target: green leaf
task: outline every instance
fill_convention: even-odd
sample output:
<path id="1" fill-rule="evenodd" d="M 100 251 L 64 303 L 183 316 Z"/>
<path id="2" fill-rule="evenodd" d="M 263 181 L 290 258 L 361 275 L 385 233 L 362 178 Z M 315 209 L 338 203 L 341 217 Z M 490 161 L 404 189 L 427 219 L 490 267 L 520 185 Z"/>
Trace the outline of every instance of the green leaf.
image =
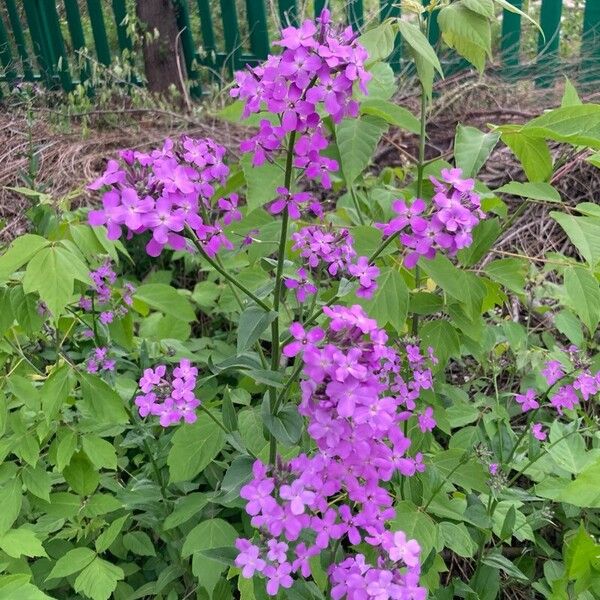
<path id="1" fill-rule="evenodd" d="M 47 577 L 47 579 L 54 579 L 66 577 L 82 570 L 92 562 L 96 555 L 90 548 L 84 547 L 79 548 L 75 548 L 67 552 L 64 556 L 60 557 Z"/>
<path id="2" fill-rule="evenodd" d="M 597 484 L 600 479 L 600 460 L 596 460 L 595 462 L 589 465 L 571 481 L 564 486 L 559 492 L 556 498 L 557 501 L 566 502 L 575 506 L 587 508 L 600 508 L 600 489 Z M 536 485 L 536 493 L 540 494 Z"/>
<path id="3" fill-rule="evenodd" d="M 461 0 L 463 5 L 467 7 L 468 9 L 481 15 L 488 18 L 495 18 L 495 13 L 493 0 Z"/>
<path id="4" fill-rule="evenodd" d="M 389 20 L 384 22 L 369 30 L 364 33 L 358 38 L 358 42 L 368 51 L 368 57 L 366 61 L 366 66 L 379 61 L 383 61 L 393 52 L 396 34 L 393 25 Z"/>
<path id="5" fill-rule="evenodd" d="M 263 434 L 263 422 L 261 418 L 261 411 L 259 407 L 253 407 L 242 410 L 238 415 L 239 431 L 246 448 L 256 455 L 260 454 L 269 443 Z"/>
<path id="6" fill-rule="evenodd" d="M 87 434 L 82 437 L 82 446 L 87 456 L 98 469 L 105 468 L 115 470 L 117 467 L 117 456 L 115 446 L 109 442 L 97 436 L 91 434 Z"/>
<path id="7" fill-rule="evenodd" d="M 273 201 L 277 196 L 276 188 L 283 185 L 283 172 L 276 164 L 266 163 L 260 166 L 256 166 L 252 165 L 252 157 L 246 154 L 241 160 L 241 164 L 247 184 L 246 200 L 249 212 L 261 207 L 267 203 Z"/>
<path id="8" fill-rule="evenodd" d="M 42 237 L 34 234 L 24 234 L 13 241 L 8 248 L 0 257 L 0 282 L 4 282 L 15 272 L 28 262 L 43 248 L 47 247 L 50 242 Z"/>
<path id="9" fill-rule="evenodd" d="M 43 386 L 40 392 L 42 409 L 47 423 L 49 424 L 55 420 L 59 413 L 63 405 L 71 393 L 73 389 L 75 382 L 70 366 L 64 365 L 57 369 L 53 370 Z"/>
<path id="10" fill-rule="evenodd" d="M 193 493 L 179 499 L 176 504 L 171 514 L 167 516 L 162 526 L 166 530 L 172 529 L 187 522 L 194 516 L 200 513 L 203 508 L 209 502 L 211 497 L 207 494 L 203 493 Z"/>
<path id="11" fill-rule="evenodd" d="M 399 271 L 393 267 L 387 267 L 382 269 L 378 281 L 378 287 L 374 294 L 372 299 L 362 302 L 367 312 L 372 318 L 376 319 L 380 327 L 385 327 L 389 322 L 399 334 L 404 331 L 408 310 L 409 294 L 407 286 Z"/>
<path id="12" fill-rule="evenodd" d="M 561 102 L 561 107 L 576 106 L 582 104 L 576 89 L 570 80 L 565 75 L 565 82 L 563 96 Z"/>
<path id="13" fill-rule="evenodd" d="M 23 482 L 29 492 L 35 496 L 49 502 L 50 498 L 49 495 L 51 490 L 52 480 L 51 475 L 41 466 L 32 467 L 30 466 L 26 466 L 22 473 Z"/>
<path id="14" fill-rule="evenodd" d="M 153 544 L 148 534 L 142 531 L 127 532 L 123 537 L 123 544 L 125 548 L 131 552 L 140 556 L 156 556 L 156 552 Z"/>
<path id="15" fill-rule="evenodd" d="M 22 496 L 21 483 L 19 479 L 14 478 L 4 484 L 0 489 L 0 505 L 3 509 L 0 512 L 0 535 L 9 530 L 20 514 L 22 503 Z"/>
<path id="16" fill-rule="evenodd" d="M 206 468 L 225 446 L 225 432 L 206 414 L 201 414 L 196 422 L 192 424 L 186 424 L 177 429 L 172 439 L 172 446 L 167 459 L 171 482 L 177 482 L 191 480 Z M 212 412 L 216 419 L 220 418 L 217 412 Z"/>
<path id="17" fill-rule="evenodd" d="M 273 435 L 278 441 L 287 446 L 292 446 L 297 443 L 301 436 L 303 425 L 303 420 L 298 411 L 297 407 L 292 404 L 286 404 L 278 411 L 276 415 L 271 414 L 270 396 L 266 395 L 262 405 L 262 420 L 265 426 Z"/>
<path id="18" fill-rule="evenodd" d="M 99 484 L 99 475 L 90 461 L 82 452 L 77 452 L 72 458 L 68 466 L 64 469 L 63 474 L 67 482 L 73 491 L 83 496 L 89 496 L 95 491 Z"/>
<path id="19" fill-rule="evenodd" d="M 581 323 L 578 317 L 569 310 L 562 310 L 554 317 L 554 324 L 557 330 L 567 337 L 571 342 L 579 347 L 584 344 L 584 336 Z"/>
<path id="20" fill-rule="evenodd" d="M 5 553 L 14 558 L 19 558 L 20 556 L 35 557 L 47 556 L 45 551 L 40 541 L 32 530 L 24 527 L 10 530 L 0 536 L 0 547 Z"/>
<path id="21" fill-rule="evenodd" d="M 566 572 L 569 579 L 576 580 L 581 578 L 589 573 L 600 554 L 600 546 L 595 541 L 592 536 L 587 533 L 581 523 L 575 535 L 571 537 L 565 542 L 564 553 Z"/>
<path id="22" fill-rule="evenodd" d="M 391 125 L 401 128 L 416 134 L 420 133 L 420 121 L 409 111 L 405 108 L 388 101 L 376 98 L 368 98 L 361 103 L 360 109 L 361 114 L 369 115 L 380 118 Z"/>
<path id="23" fill-rule="evenodd" d="M 73 455 L 77 448 L 77 435 L 71 430 L 62 431 L 62 435 L 57 448 L 56 463 L 57 468 L 61 473 L 69 463 Z"/>
<path id="24" fill-rule="evenodd" d="M 87 413 L 97 422 L 103 424 L 120 424 L 128 422 L 129 418 L 124 407 L 124 402 L 115 390 L 99 377 L 80 371 L 78 375 L 81 386 L 83 401 L 83 406 L 80 408 Z"/>
<path id="25" fill-rule="evenodd" d="M 481 73 L 484 69 L 486 56 L 491 56 L 491 31 L 489 19 L 469 9 L 463 2 L 459 1 L 449 5 L 440 10 L 438 14 L 438 21 L 444 42 L 476 67 Z"/>
<path id="26" fill-rule="evenodd" d="M 196 317 L 191 304 L 187 298 L 182 295 L 174 288 L 168 285 L 156 283 L 157 284 L 145 284 L 138 287 L 135 293 L 135 298 L 144 302 L 152 308 L 176 319 L 188 322 L 194 321 Z"/>
<path id="27" fill-rule="evenodd" d="M 495 132 L 485 133 L 473 127 L 458 124 L 454 146 L 454 153 L 456 166 L 462 169 L 464 177 L 474 177 L 482 167 L 496 145 L 500 138 L 500 132 Z"/>
<path id="28" fill-rule="evenodd" d="M 201 585 L 211 592 L 225 567 L 222 563 L 200 554 L 200 551 L 233 546 L 235 540 L 238 536 L 238 532 L 228 523 L 222 519 L 210 519 L 199 524 L 190 531 L 185 540 L 182 549 L 183 559 L 193 555 L 193 572 L 198 578 Z"/>
<path id="29" fill-rule="evenodd" d="M 499 551 L 493 551 L 482 558 L 482 563 L 494 568 L 503 570 L 508 575 L 518 580 L 529 582 L 531 580 L 508 559 L 502 555 Z"/>
<path id="30" fill-rule="evenodd" d="M 463 523 L 457 524 L 449 522 L 441 522 L 438 526 L 440 536 L 444 545 L 459 556 L 466 558 L 472 557 L 477 549 L 476 545 L 473 541 L 469 532 Z"/>
<path id="31" fill-rule="evenodd" d="M 443 76 L 443 71 L 437 55 L 434 49 L 418 26 L 405 20 L 398 20 L 397 23 L 398 30 L 404 41 L 408 46 L 409 53 L 415 62 L 418 76 L 428 97 L 431 96 L 433 80 L 435 71 L 437 71 L 442 78 Z"/>
<path id="32" fill-rule="evenodd" d="M 238 324 L 237 351 L 240 354 L 254 345 L 259 340 L 261 335 L 277 317 L 277 313 L 273 311 L 268 312 L 258 307 L 251 307 L 246 309 L 241 313 Z"/>
<path id="33" fill-rule="evenodd" d="M 511 505 L 508 510 L 505 517 L 501 528 L 500 537 L 503 541 L 511 539 L 514 529 L 516 521 L 516 510 L 514 505 Z"/>
<path id="34" fill-rule="evenodd" d="M 387 63 L 374 63 L 368 70 L 372 77 L 367 85 L 368 93 L 366 97 L 373 99 L 374 98 L 385 100 L 392 98 L 397 88 L 396 77 L 391 66 Z"/>
<path id="35" fill-rule="evenodd" d="M 548 450 L 551 457 L 558 467 L 574 474 L 581 473 L 590 462 L 590 454 L 587 453 L 585 441 L 582 435 L 578 433 L 573 433 L 573 425 L 567 426 L 558 421 L 553 421 L 551 426 L 549 435 L 550 443 Z"/>
<path id="36" fill-rule="evenodd" d="M 595 149 L 600 149 L 600 104 L 587 103 L 582 105 L 561 107 L 550 111 L 530 121 L 522 127 L 522 132 L 530 136 L 578 145 L 585 145 Z"/>
<path id="37" fill-rule="evenodd" d="M 533 137 L 522 131 L 503 132 L 501 136 L 502 141 L 509 147 L 522 164 L 525 174 L 530 182 L 543 182 L 548 180 L 552 173 L 553 167 L 553 162 L 547 142 L 543 139 Z"/>
<path id="38" fill-rule="evenodd" d="M 23 288 L 26 293 L 37 292 L 55 318 L 60 316 L 73 294 L 74 288 L 74 280 L 78 279 L 86 283 L 90 282 L 86 268 L 78 257 L 59 245 L 43 248 L 29 261 L 23 281 Z M 86 274 L 84 279 L 82 273 Z"/>
<path id="39" fill-rule="evenodd" d="M 117 582 L 124 579 L 125 575 L 121 568 L 98 557 L 96 557 L 78 576 L 75 580 L 73 587 L 77 593 L 82 593 L 93 600 L 108 600 L 117 587 Z"/>
<path id="40" fill-rule="evenodd" d="M 458 335 L 454 327 L 444 320 L 432 320 L 423 324 L 420 333 L 422 344 L 424 348 L 431 346 L 441 365 L 446 365 L 449 357 L 458 357 L 460 353 L 460 347 Z"/>
<path id="41" fill-rule="evenodd" d="M 395 518 L 391 521 L 390 526 L 391 531 L 396 531 L 400 530 L 404 532 L 408 539 L 416 539 L 419 543 L 421 547 L 421 556 L 426 557 L 433 548 L 437 546 L 438 540 L 438 533 L 434 521 L 425 513 L 417 509 L 415 505 L 408 501 L 399 501 L 394 506 L 396 513 Z"/>
<path id="42" fill-rule="evenodd" d="M 528 198 L 535 200 L 554 203 L 559 203 L 562 201 L 559 192 L 551 185 L 543 182 L 531 183 L 522 183 L 513 181 L 495 190 L 497 192 Z"/>
<path id="43" fill-rule="evenodd" d="M 493 280 L 502 285 L 513 292 L 523 294 L 525 285 L 527 272 L 527 264 L 524 260 L 516 258 L 507 258 L 495 260 L 487 264 L 484 268 L 485 273 Z"/>
<path id="44" fill-rule="evenodd" d="M 461 263 L 466 266 L 473 266 L 483 259 L 500 235 L 502 230 L 498 218 L 491 218 L 479 222 L 473 231 L 473 241 L 470 247 L 459 250 L 458 257 Z"/>
<path id="45" fill-rule="evenodd" d="M 432 457 L 430 462 L 432 467 L 439 473 L 441 477 L 467 490 L 476 490 L 484 493 L 488 488 L 488 475 L 481 464 L 472 459 L 465 460 L 465 452 L 461 449 L 452 449 L 439 452 Z"/>
<path id="46" fill-rule="evenodd" d="M 493 0 L 505 10 L 512 13 L 517 14 L 527 20 L 538 29 L 544 40 L 545 38 L 544 32 L 543 30 L 538 22 L 526 12 L 523 11 L 513 4 L 507 0 Z"/>
<path id="47" fill-rule="evenodd" d="M 114 520 L 98 537 L 95 542 L 96 551 L 99 553 L 105 552 L 113 543 L 121 531 L 125 523 L 129 517 L 129 515 L 125 515 Z"/>
<path id="48" fill-rule="evenodd" d="M 6 575 L 0 576 L 0 597 L 6 600 L 54 600 L 53 598 L 45 594 L 35 586 L 29 582 L 30 575 L 26 574 L 17 574 L 13 575 Z"/>
<path id="49" fill-rule="evenodd" d="M 550 216 L 559 223 L 581 255 L 592 268 L 595 268 L 600 260 L 600 219 L 592 217 L 577 217 L 567 214 L 556 212 L 551 212 Z"/>
<path id="50" fill-rule="evenodd" d="M 595 333 L 597 326 L 600 321 L 600 287 L 597 279 L 592 275 L 590 271 L 579 267 L 570 267 L 565 270 L 564 279 L 565 288 L 567 293 L 569 304 L 586 326 L 591 334 Z"/>
<path id="51" fill-rule="evenodd" d="M 341 161 L 341 167 L 347 186 L 350 186 L 369 164 L 379 139 L 388 126 L 383 120 L 369 116 L 345 119 L 336 127 L 336 139 Z"/>

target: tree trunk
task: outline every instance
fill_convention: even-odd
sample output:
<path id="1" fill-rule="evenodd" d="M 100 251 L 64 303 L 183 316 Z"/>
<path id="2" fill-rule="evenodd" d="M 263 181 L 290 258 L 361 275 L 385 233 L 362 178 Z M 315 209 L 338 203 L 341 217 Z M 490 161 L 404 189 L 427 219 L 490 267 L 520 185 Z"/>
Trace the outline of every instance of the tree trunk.
<path id="1" fill-rule="evenodd" d="M 166 93 L 173 84 L 183 95 L 182 80 L 186 76 L 184 59 L 180 56 L 177 23 L 175 10 L 171 0 L 137 0 L 136 7 L 137 16 L 146 35 L 152 36 L 152 42 L 144 38 L 143 53 L 148 90 L 161 94 Z M 154 39 L 155 29 L 159 34 L 158 38 Z"/>

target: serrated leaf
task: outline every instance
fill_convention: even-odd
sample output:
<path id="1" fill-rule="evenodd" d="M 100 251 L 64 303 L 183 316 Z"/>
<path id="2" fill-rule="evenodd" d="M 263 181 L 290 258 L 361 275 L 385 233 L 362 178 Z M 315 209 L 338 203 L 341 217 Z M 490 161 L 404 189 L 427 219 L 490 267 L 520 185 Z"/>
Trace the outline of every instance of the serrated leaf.
<path id="1" fill-rule="evenodd" d="M 124 402 L 115 390 L 99 377 L 80 371 L 78 375 L 81 387 L 84 405 L 82 408 L 93 418 L 99 423 L 106 424 L 120 424 L 128 422 L 129 418 L 124 408 Z"/>
<path id="2" fill-rule="evenodd" d="M 127 532 L 123 537 L 123 546 L 131 552 L 140 556 L 156 556 L 156 551 L 152 542 L 148 534 L 142 531 Z"/>
<path id="3" fill-rule="evenodd" d="M 172 529 L 189 521 L 193 516 L 197 515 L 210 500 L 210 495 L 202 493 L 192 493 L 178 500 L 174 508 L 172 513 L 167 516 L 162 526 L 166 530 Z"/>
<path id="4" fill-rule="evenodd" d="M 369 30 L 364 33 L 358 38 L 358 42 L 368 51 L 368 57 L 365 64 L 369 65 L 384 60 L 393 52 L 396 33 L 392 24 L 389 20 L 384 22 Z"/>
<path id="5" fill-rule="evenodd" d="M 114 520 L 98 537 L 95 542 L 95 548 L 98 553 L 103 553 L 108 549 L 115 540 L 121 531 L 125 523 L 129 517 L 129 515 L 125 515 Z"/>
<path id="6" fill-rule="evenodd" d="M 473 556 L 477 548 L 469 532 L 463 523 L 457 524 L 449 522 L 441 522 L 438 526 L 440 535 L 444 545 L 458 555 L 465 558 L 469 558 Z"/>
<path id="7" fill-rule="evenodd" d="M 50 498 L 49 496 L 51 489 L 52 479 L 49 473 L 40 465 L 34 467 L 28 466 L 23 470 L 22 475 L 23 482 L 29 492 L 35 496 L 49 502 Z"/>
<path id="8" fill-rule="evenodd" d="M 121 568 L 98 557 L 96 557 L 76 578 L 73 586 L 76 592 L 84 594 L 93 600 L 108 600 L 117 587 L 117 582 L 124 579 L 125 575 Z"/>
<path id="9" fill-rule="evenodd" d="M 167 459 L 171 482 L 177 482 L 191 480 L 208 466 L 224 447 L 225 443 L 225 433 L 207 414 L 201 414 L 195 423 L 182 425 L 175 433 L 172 439 L 172 446 Z M 213 413 L 218 418 L 218 413 Z"/>
<path id="10" fill-rule="evenodd" d="M 5 553 L 14 558 L 19 558 L 20 556 L 35 557 L 47 556 L 41 542 L 32 530 L 24 527 L 16 529 L 12 529 L 8 531 L 0 536 L 0 547 Z"/>
<path id="11" fill-rule="evenodd" d="M 506 574 L 518 580 L 529 582 L 529 578 L 507 558 L 503 556 L 500 552 L 491 552 L 482 558 L 482 563 L 491 567 L 494 568 L 503 570 Z"/>
<path id="12" fill-rule="evenodd" d="M 47 579 L 54 579 L 66 577 L 82 570 L 92 562 L 96 555 L 94 551 L 86 547 L 71 549 L 64 555 L 58 559 Z"/>

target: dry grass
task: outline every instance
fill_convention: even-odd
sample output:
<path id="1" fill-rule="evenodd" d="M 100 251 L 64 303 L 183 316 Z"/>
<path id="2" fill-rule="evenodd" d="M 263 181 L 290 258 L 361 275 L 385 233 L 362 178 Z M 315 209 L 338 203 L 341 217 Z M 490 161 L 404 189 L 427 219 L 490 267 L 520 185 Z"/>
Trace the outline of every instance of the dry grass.
<path id="1" fill-rule="evenodd" d="M 26 225 L 24 214 L 28 204 L 21 196 L 5 188 L 23 185 L 22 175 L 27 172 L 30 152 L 33 147 L 39 164 L 36 182 L 40 189 L 58 198 L 77 188 L 83 190 L 76 203 L 90 201 L 83 188 L 102 170 L 106 158 L 127 147 L 146 148 L 160 143 L 165 137 L 186 133 L 198 136 L 212 136 L 236 155 L 243 129 L 201 113 L 197 116 L 188 116 L 160 109 L 130 109 L 118 111 L 94 111 L 86 115 L 86 129 L 82 128 L 80 117 L 71 119 L 67 133 L 56 112 L 43 108 L 33 112 L 33 125 L 29 127 L 25 112 L 17 110 L 0 113 L 0 216 L 5 222 L 0 228 L 0 240 L 5 242 L 24 232 Z M 561 89 L 537 90 L 528 82 L 509 84 L 490 78 L 481 78 L 463 73 L 438 84 L 435 103 L 428 125 L 427 158 L 451 155 L 456 124 L 463 123 L 485 130 L 488 124 L 521 123 L 560 103 Z M 569 246 L 563 232 L 548 215 L 550 207 L 533 203 L 512 226 L 495 247 L 496 252 L 515 252 L 536 259 L 551 251 L 569 251 Z M 582 155 L 575 155 L 558 171 L 552 180 L 568 206 L 592 200 L 600 194 L 600 171 L 584 161 Z M 512 180 L 524 180 L 520 166 L 510 151 L 500 143 L 479 175 L 492 189 Z M 375 158 L 375 168 L 379 169 L 386 165 L 406 165 L 416 153 L 416 138 L 399 131 L 391 131 L 381 143 Z M 418 113 L 418 100 L 409 83 L 397 97 L 398 102 Z M 552 150 L 558 155 L 565 149 L 557 147 Z"/>

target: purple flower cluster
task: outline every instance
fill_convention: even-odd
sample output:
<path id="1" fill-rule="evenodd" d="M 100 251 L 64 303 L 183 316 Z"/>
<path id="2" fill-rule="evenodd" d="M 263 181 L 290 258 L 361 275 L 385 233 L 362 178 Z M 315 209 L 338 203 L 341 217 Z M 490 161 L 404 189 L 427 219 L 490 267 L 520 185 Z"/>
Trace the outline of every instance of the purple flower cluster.
<path id="1" fill-rule="evenodd" d="M 166 365 L 160 365 L 153 369 L 149 368 L 144 370 L 144 374 L 139 381 L 139 387 L 142 393 L 136 397 L 135 402 L 141 417 L 152 415 L 159 416 L 160 426 L 167 427 L 181 422 L 192 423 L 197 420 L 195 409 L 201 404 L 194 394 L 198 372 L 197 368 L 193 367 L 190 361 L 186 359 L 182 359 L 177 367 L 168 375 Z"/>
<path id="2" fill-rule="evenodd" d="M 387 334 L 356 304 L 350 308 L 339 306 L 325 307 L 324 312 L 331 319 L 326 330 L 316 327 L 306 331 L 298 322 L 291 326 L 294 341 L 283 349 L 287 357 L 300 355 L 303 366 L 299 412 L 308 419 L 308 431 L 318 450 L 312 457 L 303 454 L 286 464 L 281 461 L 269 468 L 258 461 L 254 464 L 252 480 L 240 490 L 253 526 L 261 531 L 260 541 L 238 540 L 239 553 L 236 562 L 245 577 L 250 577 L 257 571 L 267 578 L 267 592 L 274 596 L 280 587 L 290 588 L 293 574 L 309 577 L 311 573 L 309 559 L 345 537 L 351 545 L 368 543 L 379 556 L 376 566 L 367 565 L 360 554 L 330 568 L 329 574 L 334 590 L 332 597 L 338 599 L 425 598 L 425 590 L 418 585 L 420 570 L 420 548 L 416 541 L 407 539 L 402 532 L 390 532 L 385 526 L 395 515 L 392 496 L 384 485 L 396 473 L 409 477 L 424 470 L 422 455 L 407 456 L 411 441 L 403 432 L 403 424 L 415 416 L 413 410 L 420 391 L 432 387 L 431 373 L 417 347 L 408 346 L 405 359 L 387 343 Z M 427 411 L 427 429 L 435 423 L 431 414 Z"/>
<path id="3" fill-rule="evenodd" d="M 317 293 L 318 289 L 311 281 L 308 277 L 307 269 L 301 268 L 297 270 L 297 278 L 287 277 L 283 280 L 286 288 L 295 290 L 296 297 L 299 303 L 304 303 L 308 297 Z"/>
<path id="4" fill-rule="evenodd" d="M 127 306 L 131 306 L 133 302 L 132 296 L 135 291 L 135 287 L 129 283 L 125 283 L 121 291 L 121 303 L 112 304 L 112 290 L 117 278 L 116 274 L 112 267 L 110 260 L 106 260 L 101 266 L 96 269 L 89 272 L 89 275 L 92 281 L 92 285 L 86 294 L 81 296 L 78 303 L 79 307 L 85 311 L 90 313 L 94 308 L 99 314 L 98 319 L 102 324 L 107 325 L 113 322 L 116 317 L 122 317 L 126 315 L 128 311 Z"/>
<path id="5" fill-rule="evenodd" d="M 322 219 L 323 215 L 323 211 L 319 202 L 317 202 L 310 192 L 305 192 L 291 193 L 286 187 L 277 187 L 278 197 L 267 207 L 270 214 L 276 215 L 281 213 L 287 208 L 289 216 L 293 219 L 300 219 L 303 211 L 309 212 Z"/>
<path id="6" fill-rule="evenodd" d="M 283 147 L 287 135 L 295 131 L 294 166 L 303 170 L 308 178 L 320 181 L 325 188 L 331 187 L 329 172 L 338 171 L 338 162 L 320 154 L 328 146 L 322 115 L 326 114 L 337 124 L 344 116 L 358 116 L 358 103 L 351 98 L 355 82 L 365 94 L 371 76 L 366 70 L 364 64 L 368 56 L 366 51 L 357 41 L 357 36 L 350 27 L 339 29 L 331 23 L 329 10 L 324 10 L 316 21 L 306 20 L 299 28 L 290 27 L 283 30 L 282 39 L 275 43 L 284 49 L 280 55 L 270 55 L 263 65 L 236 73 L 236 86 L 231 92 L 232 96 L 245 100 L 244 118 L 265 109 L 279 116 L 278 125 L 261 119 L 258 134 L 241 143 L 242 152 L 253 152 L 253 165 L 261 165 Z"/>
<path id="7" fill-rule="evenodd" d="M 106 189 L 102 199 L 103 209 L 91 211 L 89 215 L 89 223 L 94 226 L 106 225 L 109 239 L 119 239 L 124 227 L 129 235 L 151 232 L 151 238 L 146 247 L 149 256 L 158 256 L 165 246 L 178 250 L 186 249 L 186 240 L 182 233 L 187 225 L 193 229 L 209 255 L 214 256 L 221 247 L 232 248 L 221 227 L 239 219 L 241 215 L 237 208 L 237 196 L 219 199 L 213 204 L 211 200 L 215 193 L 215 185 L 224 185 L 230 170 L 224 163 L 225 148 L 208 139 L 197 139 L 185 136 L 176 141 L 167 139 L 161 148 L 147 153 L 129 150 L 120 152 L 120 161 L 110 160 L 102 176 L 87 187 L 92 190 Z"/>
<path id="8" fill-rule="evenodd" d="M 104 347 L 100 347 L 94 349 L 87 361 L 86 369 L 88 373 L 95 374 L 101 371 L 107 371 L 112 372 L 115 368 L 115 360 L 108 357 L 108 348 Z"/>
<path id="9" fill-rule="evenodd" d="M 395 200 L 391 206 L 398 215 L 388 223 L 377 225 L 386 236 L 401 232 L 400 239 L 409 250 L 404 262 L 406 268 L 413 268 L 421 256 L 432 260 L 438 251 L 443 251 L 453 257 L 460 249 L 468 247 L 472 244 L 472 230 L 485 215 L 481 210 L 479 196 L 474 191 L 474 179 L 462 179 L 462 169 L 442 169 L 441 174 L 442 182 L 430 176 L 435 192 L 431 209 L 427 214 L 425 201 L 416 198 L 409 207 L 404 200 Z"/>
<path id="10" fill-rule="evenodd" d="M 302 228 L 291 236 L 294 243 L 292 249 L 300 252 L 300 256 L 305 259 L 309 267 L 314 271 L 324 270 L 333 277 L 357 278 L 359 285 L 357 296 L 370 299 L 377 288 L 376 280 L 379 275 L 379 270 L 375 265 L 370 265 L 367 257 L 357 257 L 353 245 L 353 240 L 347 228 L 335 230 L 319 225 L 310 225 Z"/>

